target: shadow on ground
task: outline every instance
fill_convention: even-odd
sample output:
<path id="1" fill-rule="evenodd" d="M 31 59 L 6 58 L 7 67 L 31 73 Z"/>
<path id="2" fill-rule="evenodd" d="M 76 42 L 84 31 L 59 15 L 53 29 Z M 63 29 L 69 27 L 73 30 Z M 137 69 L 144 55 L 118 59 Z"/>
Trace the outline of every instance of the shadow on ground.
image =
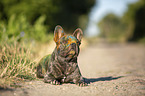
<path id="1" fill-rule="evenodd" d="M 14 96 L 15 88 L 4 88 L 0 87 L 0 96 Z M 23 89 L 21 90 L 23 95 L 21 96 L 28 96 L 28 93 L 26 89 Z M 19 86 L 19 88 L 20 88 L 20 87 Z M 18 96 L 19 96 L 19 95 L 18 94 Z"/>
<path id="2" fill-rule="evenodd" d="M 103 81 L 109 81 L 118 79 L 123 77 L 125 76 L 120 76 L 116 77 L 108 76 L 110 77 L 106 77 L 94 78 L 85 78 L 85 82 L 89 84 L 94 82 Z"/>
<path id="3" fill-rule="evenodd" d="M 10 88 L 6 88 L 0 87 L 0 96 L 6 96 L 5 93 L 7 93 L 7 96 L 13 96 L 13 92 L 14 90 Z"/>

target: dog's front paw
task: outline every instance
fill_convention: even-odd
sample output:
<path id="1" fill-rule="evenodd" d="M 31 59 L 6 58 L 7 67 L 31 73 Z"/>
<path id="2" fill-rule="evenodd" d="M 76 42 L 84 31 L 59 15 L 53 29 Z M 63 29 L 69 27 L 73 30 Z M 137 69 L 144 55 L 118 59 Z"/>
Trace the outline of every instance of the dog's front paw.
<path id="1" fill-rule="evenodd" d="M 59 81 L 50 79 L 44 78 L 44 82 L 47 83 L 49 83 L 55 85 L 60 85 L 60 82 Z"/>
<path id="2" fill-rule="evenodd" d="M 80 82 L 76 85 L 79 85 L 81 87 L 88 86 L 88 84 L 84 82 Z"/>
<path id="3" fill-rule="evenodd" d="M 74 79 L 73 81 L 75 84 L 80 86 L 81 87 L 88 86 L 88 85 L 85 81 L 84 79 L 78 80 Z"/>
<path id="4" fill-rule="evenodd" d="M 60 82 L 56 80 L 53 80 L 49 83 L 55 85 L 60 85 Z"/>

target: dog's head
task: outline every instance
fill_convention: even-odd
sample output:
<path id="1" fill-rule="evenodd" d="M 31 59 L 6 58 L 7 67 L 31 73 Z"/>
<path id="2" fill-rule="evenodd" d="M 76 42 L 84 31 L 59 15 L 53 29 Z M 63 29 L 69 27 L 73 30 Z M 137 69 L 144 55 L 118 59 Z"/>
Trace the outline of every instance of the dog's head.
<path id="1" fill-rule="evenodd" d="M 81 43 L 81 41 L 83 34 L 82 30 L 80 28 L 76 29 L 72 35 L 67 35 L 65 34 L 63 29 L 62 27 L 58 25 L 58 26 L 55 27 L 54 34 L 54 41 L 56 42 L 56 46 L 58 55 L 59 55 L 66 58 L 73 58 L 74 56 L 78 56 L 79 52 L 79 47 Z"/>

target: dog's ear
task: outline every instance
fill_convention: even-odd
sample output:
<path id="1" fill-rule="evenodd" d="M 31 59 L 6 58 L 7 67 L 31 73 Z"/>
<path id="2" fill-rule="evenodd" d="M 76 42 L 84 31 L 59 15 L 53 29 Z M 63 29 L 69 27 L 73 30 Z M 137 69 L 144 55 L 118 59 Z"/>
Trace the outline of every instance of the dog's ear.
<path id="1" fill-rule="evenodd" d="M 75 36 L 81 43 L 81 41 L 83 34 L 82 30 L 79 28 L 78 28 L 74 31 L 73 36 Z"/>
<path id="2" fill-rule="evenodd" d="M 55 28 L 54 33 L 54 41 L 57 42 L 61 37 L 65 35 L 63 28 L 61 26 L 57 25 Z"/>

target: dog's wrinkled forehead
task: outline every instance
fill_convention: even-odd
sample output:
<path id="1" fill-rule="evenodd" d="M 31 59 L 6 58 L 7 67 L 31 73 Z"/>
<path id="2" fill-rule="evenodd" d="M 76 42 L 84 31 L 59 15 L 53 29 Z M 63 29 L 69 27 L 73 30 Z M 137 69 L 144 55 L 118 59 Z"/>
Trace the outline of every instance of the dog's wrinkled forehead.
<path id="1" fill-rule="evenodd" d="M 60 42 L 63 42 L 67 44 L 77 43 L 79 41 L 76 39 L 77 38 L 71 35 L 67 36 L 65 36 L 61 38 L 59 39 L 61 39 Z"/>

